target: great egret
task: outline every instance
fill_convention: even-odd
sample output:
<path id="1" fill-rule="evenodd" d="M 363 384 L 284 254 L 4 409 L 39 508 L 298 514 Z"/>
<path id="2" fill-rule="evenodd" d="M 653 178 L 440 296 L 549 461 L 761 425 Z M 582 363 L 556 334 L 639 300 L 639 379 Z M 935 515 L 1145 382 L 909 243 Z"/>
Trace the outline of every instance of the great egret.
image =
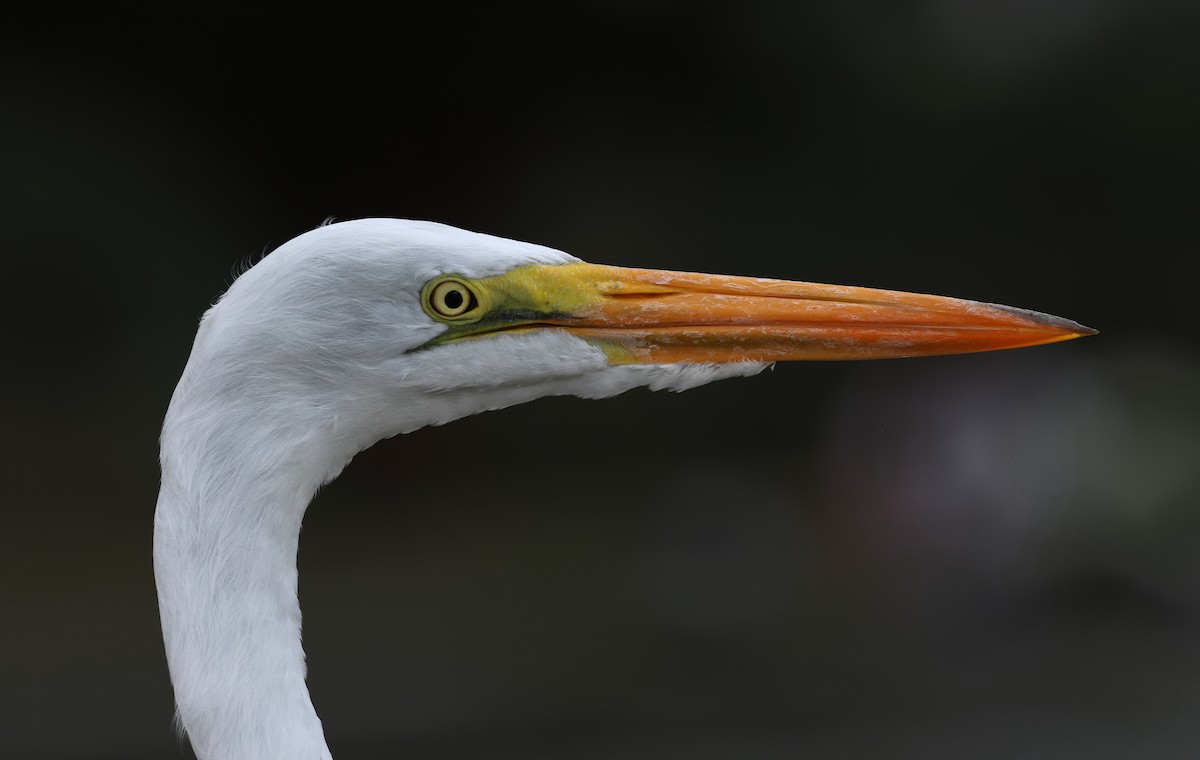
<path id="1" fill-rule="evenodd" d="M 162 481 L 154 521 L 154 565 L 166 652 L 180 720 L 200 760 L 312 760 L 331 757 L 306 687 L 295 560 L 302 517 L 316 488 L 334 478 L 356 453 L 387 437 L 549 395 L 605 398 L 639 386 L 680 391 L 719 379 L 756 374 L 775 360 L 880 358 L 988 350 L 1062 341 L 1095 332 L 1066 319 L 951 298 L 795 282 L 590 265 L 557 250 L 425 222 L 370 218 L 323 226 L 287 242 L 237 279 L 200 324 L 191 355 L 169 405 L 161 438 Z"/>

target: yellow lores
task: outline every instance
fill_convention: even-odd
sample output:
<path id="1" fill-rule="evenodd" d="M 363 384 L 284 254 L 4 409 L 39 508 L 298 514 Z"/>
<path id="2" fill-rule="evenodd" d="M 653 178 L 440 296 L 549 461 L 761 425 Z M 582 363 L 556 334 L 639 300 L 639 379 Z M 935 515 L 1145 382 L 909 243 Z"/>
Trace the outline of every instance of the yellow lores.
<path id="1" fill-rule="evenodd" d="M 622 268 L 584 263 L 558 265 L 528 265 L 497 276 L 472 280 L 452 275 L 438 277 L 425 284 L 420 295 L 426 314 L 450 328 L 428 345 L 511 330 L 541 328 L 562 329 L 603 349 L 611 364 L 695 362 L 868 359 L 985 351 L 1057 342 L 1095 333 L 1092 329 L 1058 317 L 1002 306 L 952 298 L 864 288 L 733 276 Z"/>

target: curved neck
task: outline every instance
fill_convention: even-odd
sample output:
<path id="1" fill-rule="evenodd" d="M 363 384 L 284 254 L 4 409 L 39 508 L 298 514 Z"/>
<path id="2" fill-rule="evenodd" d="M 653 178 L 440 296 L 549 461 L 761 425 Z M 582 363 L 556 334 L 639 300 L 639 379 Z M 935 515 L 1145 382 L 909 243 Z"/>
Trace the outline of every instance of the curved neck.
<path id="1" fill-rule="evenodd" d="M 208 404 L 208 414 L 172 414 L 181 405 L 182 382 L 167 418 L 162 441 L 162 481 L 154 523 L 154 565 L 165 645 L 179 716 L 199 760 L 326 760 L 331 757 L 305 684 L 306 668 L 301 644 L 296 559 L 302 516 L 316 488 L 332 476 L 330 464 L 304 443 L 315 438 L 244 419 Z M 278 441 L 300 441 L 285 450 L 271 448 Z"/>

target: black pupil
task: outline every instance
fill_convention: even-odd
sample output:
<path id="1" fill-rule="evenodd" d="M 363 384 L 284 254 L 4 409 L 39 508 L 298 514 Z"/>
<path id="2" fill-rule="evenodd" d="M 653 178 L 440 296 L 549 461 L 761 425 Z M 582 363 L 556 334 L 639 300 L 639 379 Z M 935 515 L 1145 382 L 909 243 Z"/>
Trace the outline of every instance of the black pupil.
<path id="1" fill-rule="evenodd" d="M 444 296 L 444 302 L 447 308 L 452 310 L 457 309 L 464 304 L 464 297 L 462 291 L 453 289 L 446 292 Z"/>

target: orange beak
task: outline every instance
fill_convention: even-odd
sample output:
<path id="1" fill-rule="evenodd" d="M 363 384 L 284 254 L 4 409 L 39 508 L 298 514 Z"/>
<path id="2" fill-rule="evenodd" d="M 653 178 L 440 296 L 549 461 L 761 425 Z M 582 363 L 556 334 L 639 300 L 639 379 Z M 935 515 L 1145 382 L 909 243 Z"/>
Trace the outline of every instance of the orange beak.
<path id="1" fill-rule="evenodd" d="M 605 349 L 612 363 L 647 363 L 873 359 L 987 351 L 1065 341 L 1097 332 L 1072 321 L 1031 311 L 953 298 L 864 288 L 755 278 L 614 267 L 584 264 L 529 267 L 535 289 L 543 298 L 535 324 L 560 327 Z"/>

